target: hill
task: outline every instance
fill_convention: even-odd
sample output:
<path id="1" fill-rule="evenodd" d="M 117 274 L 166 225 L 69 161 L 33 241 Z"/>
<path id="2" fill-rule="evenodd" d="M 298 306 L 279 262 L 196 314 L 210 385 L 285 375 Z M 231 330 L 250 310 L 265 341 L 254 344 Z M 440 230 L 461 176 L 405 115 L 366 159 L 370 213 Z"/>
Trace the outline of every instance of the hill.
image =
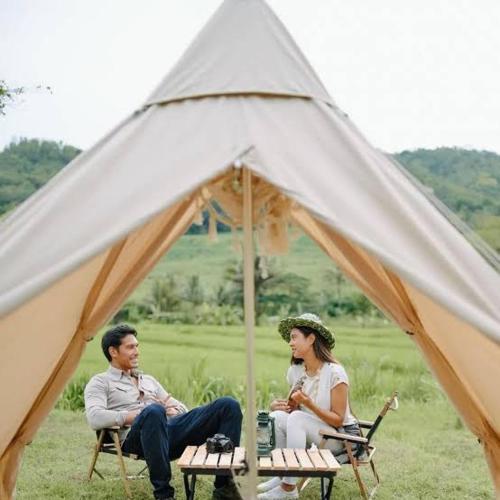
<path id="1" fill-rule="evenodd" d="M 434 195 L 462 220 L 473 229 L 498 252 L 500 251 L 500 156 L 492 152 L 468 150 L 453 148 L 440 148 L 433 150 L 420 149 L 412 151 L 404 151 L 393 156 L 401 164 L 423 184 L 432 189 Z"/>
<path id="2" fill-rule="evenodd" d="M 432 192 L 441 201 L 487 241 L 495 250 L 500 251 L 500 155 L 486 151 L 467 150 L 456 148 L 439 148 L 434 150 L 420 149 L 393 154 L 393 157 Z M 80 153 L 80 149 L 57 142 L 32 139 L 22 139 L 17 142 L 13 142 L 0 153 L 0 217 L 23 201 Z M 187 232 L 191 234 L 205 232 L 209 221 L 205 220 L 203 226 L 194 226 Z"/>
<path id="3" fill-rule="evenodd" d="M 22 139 L 18 142 L 13 142 L 0 153 L 0 216 L 14 208 L 47 182 L 53 176 L 81 152 L 75 147 L 51 141 L 41 141 L 34 139 Z"/>

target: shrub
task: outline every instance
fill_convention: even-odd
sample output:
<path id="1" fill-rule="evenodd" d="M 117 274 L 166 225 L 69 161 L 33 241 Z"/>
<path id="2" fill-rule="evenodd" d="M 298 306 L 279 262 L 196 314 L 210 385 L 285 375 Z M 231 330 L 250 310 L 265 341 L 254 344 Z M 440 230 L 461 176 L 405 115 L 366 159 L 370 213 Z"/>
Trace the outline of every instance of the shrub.
<path id="1" fill-rule="evenodd" d="M 56 408 L 74 411 L 81 411 L 85 408 L 84 399 L 84 389 L 90 377 L 85 374 L 83 374 L 71 380 L 64 390 L 63 393 L 56 404 Z"/>

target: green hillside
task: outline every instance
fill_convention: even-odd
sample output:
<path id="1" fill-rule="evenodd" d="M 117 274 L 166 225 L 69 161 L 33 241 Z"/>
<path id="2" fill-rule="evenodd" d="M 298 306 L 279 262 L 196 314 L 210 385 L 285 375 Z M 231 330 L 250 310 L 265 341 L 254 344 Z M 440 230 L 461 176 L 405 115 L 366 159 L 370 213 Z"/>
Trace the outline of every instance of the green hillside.
<path id="1" fill-rule="evenodd" d="M 500 155 L 486 151 L 467 150 L 455 148 L 440 148 L 433 150 L 419 149 L 395 154 L 394 158 L 421 182 L 430 188 L 437 197 L 490 244 L 495 250 L 500 251 Z M 0 153 L 0 217 L 17 206 L 81 152 L 75 147 L 56 142 L 31 139 L 22 139 L 17 142 L 13 142 Z M 185 264 L 196 265 L 182 259 L 191 252 L 200 252 L 203 248 L 212 255 L 214 267 L 208 274 L 217 274 L 216 269 L 221 266 L 220 260 L 227 260 L 228 239 L 222 238 L 218 243 L 208 248 L 205 243 L 193 243 L 198 240 L 188 239 L 185 245 L 181 245 L 174 250 L 170 258 L 169 270 L 185 269 Z M 295 270 L 301 268 L 301 274 L 311 276 L 313 281 L 317 283 L 321 278 L 324 261 L 319 256 L 317 262 L 299 258 L 300 252 L 306 252 L 309 257 L 309 245 L 300 239 L 295 246 L 291 265 Z M 203 227 L 193 226 L 188 233 L 193 234 L 206 232 L 207 220 Z M 224 248 L 224 256 L 213 257 L 217 252 Z"/>
<path id="2" fill-rule="evenodd" d="M 225 280 L 225 272 L 228 266 L 237 261 L 241 260 L 241 253 L 234 249 L 232 235 L 227 233 L 218 234 L 216 241 L 212 241 L 205 235 L 186 235 L 176 242 L 169 253 L 161 260 L 150 274 L 134 292 L 133 299 L 141 300 L 147 296 L 154 280 L 159 276 L 164 276 L 168 274 L 176 276 L 182 288 L 190 276 L 199 276 L 202 288 L 206 294 L 213 295 Z M 291 242 L 290 254 L 283 256 L 278 256 L 270 258 L 270 265 L 281 273 L 293 273 L 305 277 L 310 281 L 308 289 L 304 289 L 304 295 L 330 291 L 332 295 L 336 294 L 336 284 L 332 282 L 332 276 L 336 271 L 335 265 L 311 239 L 304 235 Z M 354 287 L 341 279 L 342 294 L 346 295 L 354 291 Z"/>
<path id="3" fill-rule="evenodd" d="M 403 165 L 421 182 L 432 189 L 435 196 L 472 228 L 498 252 L 500 248 L 500 156 L 492 152 L 467 150 L 455 148 L 439 148 L 434 150 L 419 149 L 414 151 L 405 151 L 395 155 L 394 158 Z"/>
<path id="4" fill-rule="evenodd" d="M 18 142 L 13 142 L 0 153 L 0 216 L 12 209 L 27 198 L 34 192 L 42 186 L 62 168 L 81 152 L 75 147 L 51 141 L 44 141 L 23 139 Z"/>

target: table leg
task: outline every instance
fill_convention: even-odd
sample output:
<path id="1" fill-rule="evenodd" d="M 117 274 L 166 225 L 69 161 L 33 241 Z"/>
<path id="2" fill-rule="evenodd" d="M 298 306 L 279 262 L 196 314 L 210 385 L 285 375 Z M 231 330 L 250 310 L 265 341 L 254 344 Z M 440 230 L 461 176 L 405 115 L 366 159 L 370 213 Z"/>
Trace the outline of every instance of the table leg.
<path id="1" fill-rule="evenodd" d="M 196 474 L 192 474 L 191 477 L 191 481 L 189 481 L 189 475 L 188 473 L 184 473 L 184 483 L 186 498 L 188 500 L 194 500 L 195 496 L 196 476 Z"/>
<path id="2" fill-rule="evenodd" d="M 330 500 L 332 490 L 335 476 L 330 476 L 328 479 L 328 484 L 326 492 L 324 495 L 324 500 Z M 322 494 L 323 492 L 323 487 L 322 489 Z"/>

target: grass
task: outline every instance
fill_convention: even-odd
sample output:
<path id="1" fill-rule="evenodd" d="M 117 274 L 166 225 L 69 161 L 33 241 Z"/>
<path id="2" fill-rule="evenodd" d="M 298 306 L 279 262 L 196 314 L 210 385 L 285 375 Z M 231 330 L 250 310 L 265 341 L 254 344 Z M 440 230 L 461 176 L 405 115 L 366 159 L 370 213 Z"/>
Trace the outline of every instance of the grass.
<path id="1" fill-rule="evenodd" d="M 400 392 L 400 410 L 388 414 L 377 434 L 377 466 L 383 483 L 376 498 L 432 499 L 462 499 L 493 498 L 492 486 L 481 447 L 471 433 L 466 429 L 422 362 L 410 337 L 393 327 L 360 328 L 333 323 L 337 339 L 336 355 L 345 365 L 351 380 L 351 396 L 353 409 L 360 418 L 374 418 L 382 406 L 384 396 L 396 387 Z M 156 325 L 144 323 L 138 326 L 141 349 L 142 368 L 162 381 L 168 390 L 191 405 L 208 393 L 213 396 L 230 391 L 244 398 L 245 390 L 245 351 L 243 327 L 229 327 Z M 109 479 L 103 481 L 97 478 L 88 483 L 85 479 L 94 437 L 81 413 L 57 408 L 51 414 L 31 445 L 26 450 L 18 484 L 18 499 L 123 499 L 122 485 L 117 481 L 118 471 L 114 457 L 100 457 L 101 469 Z M 259 407 L 265 406 L 272 397 L 286 391 L 284 377 L 288 364 L 289 351 L 271 326 L 256 328 L 256 374 Z M 107 369 L 97 338 L 88 346 L 74 379 L 74 386 L 69 385 L 60 406 L 69 408 L 78 396 L 79 381 L 86 380 L 89 375 Z M 339 499 L 357 498 L 358 492 L 352 472 L 346 467 L 339 475 L 334 488 L 334 498 Z M 148 480 L 138 480 L 132 484 L 134 497 L 139 500 L 153 498 Z M 210 498 L 210 478 L 201 477 L 197 495 L 200 500 Z M 313 482 L 301 498 L 311 500 L 319 497 L 317 485 Z M 181 477 L 176 471 L 174 479 L 179 498 L 183 498 Z M 141 464 L 131 462 L 131 471 L 138 470 Z"/>
<path id="2" fill-rule="evenodd" d="M 207 235 L 184 235 L 179 239 L 168 253 L 160 261 L 133 294 L 132 298 L 138 300 L 144 298 L 149 292 L 152 280 L 158 275 L 173 274 L 184 280 L 193 275 L 198 275 L 203 289 L 210 293 L 214 292 L 218 286 L 224 282 L 223 277 L 224 271 L 231 262 L 242 258 L 232 233 L 220 233 L 215 241 L 211 241 Z M 288 255 L 273 257 L 278 268 L 309 278 L 311 282 L 311 291 L 320 291 L 332 286 L 325 279 L 325 271 L 335 269 L 333 262 L 326 255 L 311 239 L 304 235 L 300 235 L 295 238 L 290 238 L 290 250 Z M 343 291 L 348 294 L 355 289 L 353 285 L 344 282 Z"/>

